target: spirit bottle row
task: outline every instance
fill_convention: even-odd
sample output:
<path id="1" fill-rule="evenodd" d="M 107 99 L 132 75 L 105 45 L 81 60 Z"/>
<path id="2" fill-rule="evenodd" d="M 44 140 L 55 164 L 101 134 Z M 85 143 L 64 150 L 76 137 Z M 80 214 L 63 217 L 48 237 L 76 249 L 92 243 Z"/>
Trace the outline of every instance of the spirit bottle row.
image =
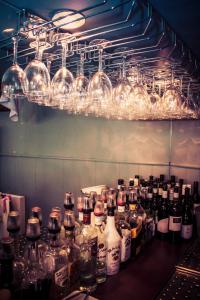
<path id="1" fill-rule="evenodd" d="M 168 240 L 174 243 L 191 238 L 195 229 L 194 216 L 195 208 L 200 205 L 200 199 L 198 191 L 198 182 L 194 182 L 192 194 L 190 185 L 184 184 L 183 179 L 176 183 L 174 175 L 167 182 L 162 174 L 159 179 L 150 176 L 148 180 L 141 179 L 137 174 L 134 178 L 129 179 L 126 185 L 124 179 L 118 179 L 117 188 L 104 188 L 99 196 L 95 191 L 79 196 L 76 202 L 71 191 L 64 194 L 64 214 L 60 207 L 53 207 L 49 215 L 47 227 L 43 223 L 41 207 L 33 207 L 27 223 L 26 236 L 26 241 L 19 237 L 20 224 L 18 211 L 10 211 L 8 218 L 8 229 L 10 237 L 1 241 L 0 256 L 0 286 L 15 291 L 17 299 L 48 299 L 48 292 L 55 299 L 62 299 L 73 290 L 78 288 L 82 291 L 92 293 L 98 285 L 106 281 L 106 277 L 117 274 L 122 266 L 128 263 L 129 259 L 135 259 L 148 241 L 155 237 Z M 77 219 L 75 215 L 75 201 L 78 215 Z"/>

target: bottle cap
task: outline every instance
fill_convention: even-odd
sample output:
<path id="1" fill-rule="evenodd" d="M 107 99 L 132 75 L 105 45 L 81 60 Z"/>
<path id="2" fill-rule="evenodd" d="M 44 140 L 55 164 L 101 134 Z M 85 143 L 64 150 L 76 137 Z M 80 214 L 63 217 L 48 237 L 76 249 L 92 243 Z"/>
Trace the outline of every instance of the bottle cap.
<path id="1" fill-rule="evenodd" d="M 65 193 L 64 202 L 64 208 L 67 210 L 73 210 L 74 204 L 74 198 L 72 193 L 71 192 L 67 192 Z"/>
<path id="2" fill-rule="evenodd" d="M 9 233 L 15 233 L 19 232 L 20 228 L 20 217 L 18 211 L 11 211 L 10 213 L 9 211 L 7 222 L 7 229 Z"/>
<path id="3" fill-rule="evenodd" d="M 31 209 L 32 215 L 34 218 L 38 218 L 39 219 L 40 227 L 42 223 L 42 212 L 41 208 L 36 206 L 37 207 L 34 207 Z"/>

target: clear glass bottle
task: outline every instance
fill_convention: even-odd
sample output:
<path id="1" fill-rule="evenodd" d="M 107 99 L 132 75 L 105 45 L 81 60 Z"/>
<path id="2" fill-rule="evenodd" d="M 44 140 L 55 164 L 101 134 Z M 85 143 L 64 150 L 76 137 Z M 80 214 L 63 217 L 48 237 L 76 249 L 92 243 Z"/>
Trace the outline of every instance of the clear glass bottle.
<path id="1" fill-rule="evenodd" d="M 48 298 L 49 287 L 49 283 L 46 270 L 45 271 L 44 257 L 40 255 L 39 243 L 40 235 L 40 230 L 39 219 L 33 217 L 28 219 L 26 232 L 27 243 L 27 247 L 25 252 L 26 266 L 22 283 L 22 299 L 32 299 L 36 298 L 43 299 Z"/>
<path id="2" fill-rule="evenodd" d="M 46 254 L 44 262 L 45 262 L 45 270 L 46 268 L 48 278 L 52 280 L 52 285 L 53 287 L 51 291 L 53 294 L 53 298 L 57 299 L 61 299 L 69 293 L 69 288 L 68 265 L 68 258 L 67 253 L 62 247 L 62 243 L 60 239 L 61 222 L 60 221 L 57 214 L 54 212 L 50 214 L 48 223 L 49 241 L 49 248 Z"/>
<path id="3" fill-rule="evenodd" d="M 95 220 L 95 227 L 97 231 L 98 240 L 97 251 L 97 264 L 96 269 L 97 267 L 96 274 L 96 280 L 98 284 L 106 281 L 106 257 L 107 251 L 105 238 L 103 222 L 104 212 L 104 202 L 99 200 L 96 203 L 94 210 Z"/>
<path id="4" fill-rule="evenodd" d="M 107 275 L 114 275 L 118 273 L 119 271 L 120 266 L 121 250 L 121 238 L 116 228 L 115 221 L 114 211 L 114 207 L 112 205 L 112 200 L 114 199 L 111 199 L 111 204 L 110 202 L 108 206 L 108 210 L 107 223 L 105 229 L 105 236 L 107 252 L 106 261 L 107 271 Z"/>
<path id="5" fill-rule="evenodd" d="M 130 258 L 131 254 L 131 233 L 130 224 L 125 221 L 129 218 L 128 217 L 127 214 L 129 213 L 125 211 L 126 201 L 126 193 L 122 191 L 120 191 L 118 195 L 117 204 L 117 213 L 115 216 L 116 227 L 121 238 L 121 263 L 125 263 Z"/>
<path id="6" fill-rule="evenodd" d="M 83 210 L 83 223 L 80 230 L 79 234 L 75 236 L 75 241 L 80 248 L 80 290 L 84 291 L 91 292 L 95 290 L 97 285 L 96 280 L 96 270 L 97 248 L 97 231 L 95 227 L 91 225 L 91 214 L 90 197 L 84 197 Z"/>
<path id="7" fill-rule="evenodd" d="M 80 248 L 75 243 L 75 217 L 73 212 L 71 211 L 65 211 L 64 222 L 65 233 L 65 237 L 63 241 L 64 243 L 63 248 L 66 252 L 68 257 L 68 278 L 70 290 L 72 290 L 78 287 L 78 283 L 80 274 Z"/>

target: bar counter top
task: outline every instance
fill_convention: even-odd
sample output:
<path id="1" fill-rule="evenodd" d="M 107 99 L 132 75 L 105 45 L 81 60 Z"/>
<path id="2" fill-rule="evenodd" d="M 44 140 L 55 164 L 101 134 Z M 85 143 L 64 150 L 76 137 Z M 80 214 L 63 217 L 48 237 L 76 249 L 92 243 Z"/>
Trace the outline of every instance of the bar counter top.
<path id="1" fill-rule="evenodd" d="M 191 242 L 182 242 L 177 245 L 170 244 L 168 241 L 161 241 L 154 238 L 150 243 L 146 245 L 142 252 L 138 256 L 135 260 L 128 262 L 126 266 L 123 267 L 117 275 L 107 277 L 106 282 L 98 286 L 93 296 L 101 300 L 153 300 L 163 288 L 175 270 L 175 266 L 178 262 Z"/>

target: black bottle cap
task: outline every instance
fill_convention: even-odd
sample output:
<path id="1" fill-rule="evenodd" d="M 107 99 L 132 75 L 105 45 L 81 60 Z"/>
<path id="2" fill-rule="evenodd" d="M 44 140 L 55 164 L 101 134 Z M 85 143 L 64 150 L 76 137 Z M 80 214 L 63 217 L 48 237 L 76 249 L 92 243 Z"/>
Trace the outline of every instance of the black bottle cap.
<path id="1" fill-rule="evenodd" d="M 141 177 L 139 175 L 135 175 L 135 178 L 139 179 Z"/>
<path id="2" fill-rule="evenodd" d="M 185 198 L 188 198 L 190 195 L 190 189 L 191 188 L 187 187 L 185 189 Z"/>
<path id="3" fill-rule="evenodd" d="M 165 178 L 165 175 L 164 174 L 160 174 L 160 181 L 163 182 L 164 182 Z"/>
<path id="4" fill-rule="evenodd" d="M 163 184 L 163 191 L 167 191 L 168 189 L 167 188 L 167 184 Z"/>
<path id="5" fill-rule="evenodd" d="M 149 181 L 153 181 L 154 180 L 154 176 L 152 175 L 149 176 Z"/>
<path id="6" fill-rule="evenodd" d="M 182 186 L 184 182 L 184 179 L 180 178 L 179 181 L 179 186 Z"/>
<path id="7" fill-rule="evenodd" d="M 107 215 L 110 216 L 114 216 L 115 210 L 115 208 L 113 207 L 108 207 L 107 210 Z"/>
<path id="8" fill-rule="evenodd" d="M 124 183 L 124 179 L 120 178 L 119 180 L 118 178 L 118 185 L 123 185 Z"/>
<path id="9" fill-rule="evenodd" d="M 170 180 L 172 183 L 175 183 L 176 179 L 177 178 L 173 175 L 171 175 Z"/>
<path id="10" fill-rule="evenodd" d="M 174 188 L 174 193 L 179 193 L 179 188 L 180 187 L 176 186 Z"/>

